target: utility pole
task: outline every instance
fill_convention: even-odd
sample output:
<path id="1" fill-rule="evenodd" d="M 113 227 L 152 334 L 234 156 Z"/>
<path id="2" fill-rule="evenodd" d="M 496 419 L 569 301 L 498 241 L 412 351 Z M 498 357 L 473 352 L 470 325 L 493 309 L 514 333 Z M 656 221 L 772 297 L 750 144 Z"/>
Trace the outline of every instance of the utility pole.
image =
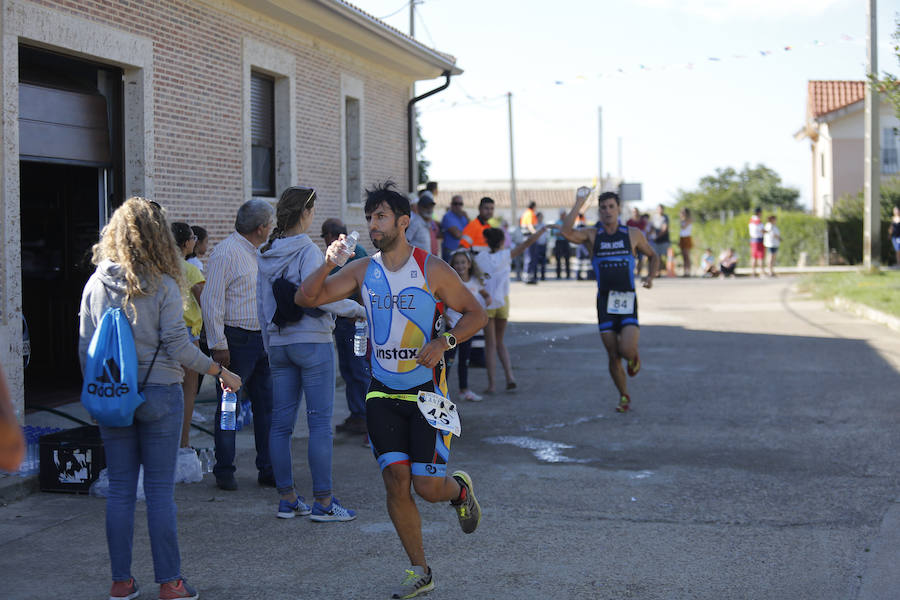
<path id="1" fill-rule="evenodd" d="M 598 107 L 598 176 L 597 180 L 598 184 L 598 190 L 603 191 L 603 134 L 602 117 L 602 107 Z"/>
<path id="2" fill-rule="evenodd" d="M 517 219 L 516 188 L 516 183 L 514 159 L 513 127 L 512 108 L 512 93 L 508 91 L 508 110 L 509 132 L 510 169 L 511 178 L 510 199 L 511 213 L 510 227 L 515 228 L 518 224 L 513 222 Z"/>
<path id="3" fill-rule="evenodd" d="M 414 21 L 416 0 L 411 0 L 409 6 L 410 10 L 409 15 L 409 35 L 411 38 L 415 38 L 414 29 L 415 31 Z"/>
<path id="4" fill-rule="evenodd" d="M 623 179 L 623 166 L 622 137 L 618 137 L 618 176 L 621 182 Z"/>
<path id="5" fill-rule="evenodd" d="M 868 270 L 877 270 L 880 264 L 881 252 L 880 167 L 880 145 L 879 138 L 880 104 L 876 88 L 872 80 L 878 74 L 877 59 L 877 35 L 876 0 L 867 0 L 867 53 L 864 125 L 865 130 L 864 181 L 864 216 L 863 249 L 864 267 Z"/>

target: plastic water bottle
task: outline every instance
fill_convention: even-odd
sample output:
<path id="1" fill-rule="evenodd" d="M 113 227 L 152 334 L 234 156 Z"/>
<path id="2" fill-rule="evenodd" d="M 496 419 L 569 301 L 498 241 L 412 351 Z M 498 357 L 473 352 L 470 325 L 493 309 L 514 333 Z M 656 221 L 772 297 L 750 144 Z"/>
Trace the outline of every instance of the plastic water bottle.
<path id="1" fill-rule="evenodd" d="M 355 356 L 365 356 L 367 350 L 368 332 L 367 321 L 363 320 L 357 320 L 355 323 L 355 333 L 353 342 L 354 352 Z"/>
<path id="2" fill-rule="evenodd" d="M 357 231 L 353 231 L 343 239 L 343 243 L 344 249 L 338 254 L 336 264 L 342 267 L 353 254 L 359 238 L 359 234 Z"/>
<path id="3" fill-rule="evenodd" d="M 236 430 L 236 422 L 237 396 L 234 392 L 227 388 L 223 390 L 220 409 L 221 413 L 220 422 L 220 429 L 226 431 L 232 431 Z"/>

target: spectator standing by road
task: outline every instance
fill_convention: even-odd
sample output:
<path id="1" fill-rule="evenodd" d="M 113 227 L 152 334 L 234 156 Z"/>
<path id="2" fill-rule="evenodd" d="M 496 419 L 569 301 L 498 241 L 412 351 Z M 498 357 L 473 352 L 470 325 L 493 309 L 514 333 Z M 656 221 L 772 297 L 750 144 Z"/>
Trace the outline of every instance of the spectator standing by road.
<path id="1" fill-rule="evenodd" d="M 451 200 L 450 208 L 441 220 L 441 228 L 443 236 L 441 257 L 445 262 L 449 262 L 451 253 L 460 247 L 460 241 L 463 235 L 463 231 L 468 223 L 469 220 L 464 211 L 464 202 L 462 196 L 456 194 Z"/>
<path id="2" fill-rule="evenodd" d="M 488 252 L 481 252 L 475 256 L 475 263 L 486 276 L 486 290 L 491 299 L 487 307 L 488 323 L 485 329 L 485 356 L 488 379 L 488 386 L 484 393 L 491 394 L 495 393 L 496 359 L 499 358 L 505 374 L 507 391 L 514 391 L 517 387 L 508 351 L 505 345 L 504 336 L 510 313 L 509 296 L 511 260 L 525 252 L 531 245 L 535 244 L 544 232 L 544 226 L 512 249 L 503 248 L 504 238 L 502 230 L 493 227 L 483 232 L 490 249 Z"/>
<path id="3" fill-rule="evenodd" d="M 213 249 L 207 264 L 207 281 L 201 296 L 201 307 L 209 346 L 213 360 L 234 370 L 245 382 L 252 406 L 256 454 L 257 481 L 261 485 L 275 487 L 269 451 L 269 436 L 272 408 L 272 384 L 269 363 L 264 347 L 257 309 L 257 248 L 267 240 L 272 226 L 273 208 L 264 200 L 254 199 L 246 202 L 238 209 L 233 232 Z M 219 489 L 236 491 L 235 466 L 235 431 L 221 430 L 221 405 L 215 413 L 215 449 L 216 463 L 213 471 Z"/>
<path id="4" fill-rule="evenodd" d="M 537 217 L 536 230 L 543 230 L 542 234 L 534 245 L 535 250 L 534 255 L 537 264 L 535 270 L 536 280 L 538 275 L 541 281 L 546 280 L 546 274 L 547 252 L 551 229 L 545 227 L 543 212 L 538 212 Z"/>
<path id="5" fill-rule="evenodd" d="M 570 262 L 572 253 L 570 244 L 568 240 L 559 234 L 559 230 L 555 228 L 554 233 L 553 253 L 555 261 L 557 280 L 561 279 L 562 269 L 563 263 L 565 268 L 566 280 L 571 279 L 571 275 Z M 558 221 L 555 224 L 557 228 L 561 228 L 566 214 L 565 210 L 561 208 Z"/>
<path id="6" fill-rule="evenodd" d="M 764 270 L 763 262 L 765 258 L 764 235 L 763 225 L 761 219 L 762 208 L 757 207 L 750 219 L 748 226 L 748 230 L 750 242 L 751 270 L 753 277 L 759 277 L 758 268 L 762 271 Z"/>
<path id="7" fill-rule="evenodd" d="M 311 520 L 319 522 L 348 521 L 356 518 L 355 511 L 344 508 L 332 494 L 332 464 L 333 442 L 331 424 L 333 412 L 335 379 L 332 340 L 335 314 L 353 319 L 365 317 L 363 306 L 352 300 L 342 300 L 307 310 L 297 308 L 292 299 L 300 284 L 324 263 L 323 254 L 306 233 L 315 215 L 316 191 L 310 188 L 289 186 L 282 194 L 276 207 L 276 224 L 269 241 L 260 248 L 257 256 L 259 268 L 257 303 L 263 339 L 271 368 L 274 392 L 269 447 L 276 485 L 280 498 L 276 517 L 281 518 L 310 515 Z M 309 429 L 308 458 L 314 501 L 312 508 L 295 491 L 291 451 L 291 438 L 303 397 L 307 401 L 306 416 Z"/>
<path id="8" fill-rule="evenodd" d="M 436 256 L 440 256 L 440 226 L 433 220 L 435 201 L 431 192 L 425 190 L 420 195 L 418 205 L 418 212 L 428 228 L 430 245 L 427 251 Z"/>
<path id="9" fill-rule="evenodd" d="M 418 213 L 420 200 L 417 194 L 412 193 L 408 195 L 411 210 L 409 226 L 405 233 L 408 243 L 413 246 L 424 250 L 429 253 L 431 252 L 431 234 L 429 226 L 425 221 Z"/>
<path id="10" fill-rule="evenodd" d="M 196 241 L 196 236 L 186 222 L 173 222 L 171 226 L 174 239 L 184 258 L 182 265 L 186 282 L 186 288 L 183 292 L 184 298 L 184 320 L 191 343 L 199 348 L 200 333 L 203 325 L 201 311 L 199 302 L 205 282 L 205 278 L 199 269 L 187 259 L 193 252 Z M 198 386 L 199 373 L 186 367 L 185 368 L 183 384 L 184 408 L 184 419 L 181 440 L 181 448 L 190 448 L 190 428 Z"/>
<path id="11" fill-rule="evenodd" d="M 116 209 L 93 248 L 93 262 L 97 267 L 84 287 L 79 316 L 79 358 L 83 369 L 86 363 L 89 345 L 103 315 L 109 307 L 121 307 L 131 324 L 138 365 L 138 381 L 146 382 L 142 391 L 145 401 L 136 408 L 132 425 L 124 427 L 100 426 L 110 483 L 106 503 L 106 533 L 112 573 L 111 600 L 135 599 L 140 592 L 131 571 L 135 505 L 140 467 L 144 466 L 144 486 L 148 527 L 156 582 L 160 584 L 159 599 L 198 599 L 198 593 L 184 581 L 181 566 L 174 495 L 176 456 L 183 425 L 183 365 L 193 370 L 220 377 L 224 385 L 236 391 L 241 388 L 241 378 L 202 354 L 191 342 L 185 324 L 182 292 L 183 260 L 162 210 L 157 203 L 133 196 Z"/>
<path id="12" fill-rule="evenodd" d="M 202 272 L 204 272 L 204 266 L 200 258 L 206 255 L 208 248 L 208 233 L 206 229 L 197 225 L 192 225 L 191 229 L 196 239 L 192 253 L 187 257 L 187 261 L 196 267 Z"/>
<path id="13" fill-rule="evenodd" d="M 647 238 L 649 226 L 649 218 L 644 218 L 640 213 L 637 207 L 633 207 L 632 209 L 630 218 L 626 221 L 626 226 L 637 228 Z M 640 276 L 642 269 L 642 263 L 646 262 L 646 257 L 641 253 L 637 251 L 635 259 L 635 276 Z M 566 213 L 563 209 L 561 213 L 564 219 Z"/>
<path id="14" fill-rule="evenodd" d="M 467 224 L 463 231 L 463 235 L 460 241 L 460 246 L 464 248 L 470 249 L 475 253 L 479 253 L 488 249 L 487 243 L 484 237 L 484 230 L 490 227 L 489 221 L 493 218 L 495 204 L 493 199 L 489 197 L 484 197 L 480 199 L 478 216 Z"/>
<path id="15" fill-rule="evenodd" d="M 682 255 L 683 263 L 683 277 L 691 277 L 691 263 L 692 235 L 692 226 L 693 226 L 691 214 L 689 208 L 683 208 L 680 213 L 680 228 L 679 247 Z"/>
<path id="16" fill-rule="evenodd" d="M 664 264 L 667 274 L 674 275 L 674 265 L 670 264 L 671 260 L 669 256 L 670 243 L 669 224 L 669 217 L 665 213 L 665 208 L 661 203 L 657 207 L 656 213 L 651 219 L 650 240 L 652 243 L 652 248 Z"/>
<path id="17" fill-rule="evenodd" d="M 781 243 L 781 236 L 780 231 L 776 223 L 777 219 L 775 215 L 770 215 L 767 222 L 764 227 L 763 241 L 764 245 L 767 250 L 767 264 L 770 277 L 775 277 L 774 268 L 777 253 Z"/>
<path id="18" fill-rule="evenodd" d="M 537 284 L 537 279 L 538 262 L 537 255 L 537 245 L 532 245 L 527 250 L 524 256 L 525 284 Z M 520 218 L 519 225 L 522 231 L 524 237 L 528 237 L 536 231 L 538 223 L 536 209 L 536 203 L 532 201 L 529 204 L 527 209 Z"/>
<path id="19" fill-rule="evenodd" d="M 464 284 L 484 308 L 490 300 L 490 296 L 484 288 L 484 275 L 476 265 L 470 251 L 463 249 L 459 249 L 451 255 L 450 265 L 457 273 Z M 471 349 L 472 339 L 467 339 L 448 352 L 448 368 L 454 357 L 458 357 L 457 365 L 459 392 L 462 398 L 471 401 L 481 401 L 482 397 L 469 388 L 468 377 L 468 363 Z M 451 308 L 447 308 L 446 313 L 449 329 L 455 327 L 462 315 Z"/>
<path id="20" fill-rule="evenodd" d="M 336 425 L 336 431 L 340 433 L 365 435 L 367 433 L 365 396 L 370 382 L 369 364 L 366 356 L 355 356 L 353 344 L 356 319 L 340 316 L 336 316 L 335 321 L 334 336 L 339 364 L 339 370 L 345 383 L 345 392 L 347 404 L 350 413 L 343 423 Z M 346 227 L 339 219 L 331 218 L 322 223 L 322 237 L 326 246 L 330 246 L 342 234 L 347 235 Z M 348 260 L 348 264 L 356 260 L 366 257 L 367 253 L 361 244 L 357 244 L 353 255 Z M 330 272 L 331 276 L 339 271 L 341 267 L 337 267 Z M 361 299 L 358 294 L 351 299 L 361 303 Z"/>
<path id="21" fill-rule="evenodd" d="M 900 268 L 900 207 L 894 205 L 893 209 L 893 213 L 890 228 L 890 236 L 893 247 L 895 251 L 895 267 Z"/>

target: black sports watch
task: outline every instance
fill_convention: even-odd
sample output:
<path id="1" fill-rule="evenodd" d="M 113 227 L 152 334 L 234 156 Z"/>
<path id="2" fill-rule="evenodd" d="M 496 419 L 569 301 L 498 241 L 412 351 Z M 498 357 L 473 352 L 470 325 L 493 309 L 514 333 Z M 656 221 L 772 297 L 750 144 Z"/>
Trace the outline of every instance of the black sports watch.
<path id="1" fill-rule="evenodd" d="M 457 339 L 451 332 L 446 332 L 442 334 L 447 340 L 449 347 L 448 349 L 454 349 L 457 345 Z"/>

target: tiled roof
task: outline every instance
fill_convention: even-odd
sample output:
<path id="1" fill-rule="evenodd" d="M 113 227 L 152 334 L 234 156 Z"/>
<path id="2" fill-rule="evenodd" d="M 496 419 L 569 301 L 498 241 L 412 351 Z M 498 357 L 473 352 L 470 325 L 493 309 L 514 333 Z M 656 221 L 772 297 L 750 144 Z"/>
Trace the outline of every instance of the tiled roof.
<path id="1" fill-rule="evenodd" d="M 404 32 L 388 24 L 384 21 L 346 0 L 337 0 L 335 1 L 351 10 L 360 14 L 373 21 L 378 23 L 381 27 L 395 35 L 438 54 L 451 63 L 456 63 L 456 58 L 452 55 L 448 54 L 426 46 L 425 44 Z"/>
<path id="2" fill-rule="evenodd" d="M 808 84 L 808 109 L 811 117 L 816 118 L 855 103 L 864 99 L 866 85 L 864 81 L 816 81 L 810 80 Z"/>

